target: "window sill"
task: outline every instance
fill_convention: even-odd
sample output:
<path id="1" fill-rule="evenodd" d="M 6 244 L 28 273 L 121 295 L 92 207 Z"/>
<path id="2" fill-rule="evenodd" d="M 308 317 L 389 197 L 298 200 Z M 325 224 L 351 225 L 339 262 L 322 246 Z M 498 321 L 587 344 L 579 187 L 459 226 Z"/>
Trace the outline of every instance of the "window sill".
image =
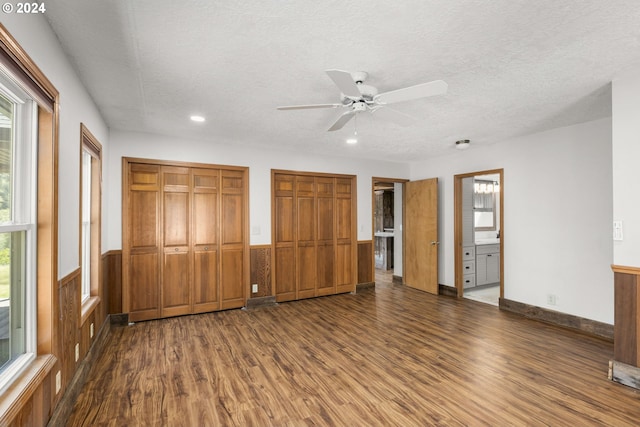
<path id="1" fill-rule="evenodd" d="M 84 324 L 87 319 L 93 312 L 97 306 L 100 302 L 100 296 L 90 296 L 82 305 L 81 311 L 80 328 Z"/>
<path id="2" fill-rule="evenodd" d="M 39 387 L 53 368 L 57 361 L 56 357 L 51 354 L 36 357 L 5 391 L 0 397 L 0 425 L 8 425 L 12 422 Z"/>

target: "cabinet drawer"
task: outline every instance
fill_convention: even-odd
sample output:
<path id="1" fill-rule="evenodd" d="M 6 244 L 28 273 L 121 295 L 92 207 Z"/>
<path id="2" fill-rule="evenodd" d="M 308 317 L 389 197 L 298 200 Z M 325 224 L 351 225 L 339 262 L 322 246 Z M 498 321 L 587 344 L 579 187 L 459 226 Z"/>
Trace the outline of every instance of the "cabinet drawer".
<path id="1" fill-rule="evenodd" d="M 498 244 L 489 244 L 487 245 L 477 245 L 476 248 L 476 254 L 500 253 L 500 245 Z"/>
<path id="2" fill-rule="evenodd" d="M 475 260 L 475 246 L 471 246 L 467 247 L 463 247 L 463 258 L 462 256 L 463 261 L 474 260 Z"/>
<path id="3" fill-rule="evenodd" d="M 475 274 L 468 274 L 463 276 L 463 288 L 468 288 L 477 286 L 476 285 L 476 278 Z"/>
<path id="4" fill-rule="evenodd" d="M 463 275 L 475 273 L 475 261 L 464 261 L 463 264 Z"/>

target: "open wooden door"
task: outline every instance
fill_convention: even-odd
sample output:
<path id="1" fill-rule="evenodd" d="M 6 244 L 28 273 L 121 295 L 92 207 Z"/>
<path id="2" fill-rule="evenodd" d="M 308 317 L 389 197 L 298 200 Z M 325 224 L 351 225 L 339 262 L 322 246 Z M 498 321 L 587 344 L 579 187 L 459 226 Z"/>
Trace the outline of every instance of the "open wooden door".
<path id="1" fill-rule="evenodd" d="M 405 206 L 404 221 L 404 282 L 408 286 L 434 294 L 438 295 L 438 178 L 407 182 L 404 187 Z"/>

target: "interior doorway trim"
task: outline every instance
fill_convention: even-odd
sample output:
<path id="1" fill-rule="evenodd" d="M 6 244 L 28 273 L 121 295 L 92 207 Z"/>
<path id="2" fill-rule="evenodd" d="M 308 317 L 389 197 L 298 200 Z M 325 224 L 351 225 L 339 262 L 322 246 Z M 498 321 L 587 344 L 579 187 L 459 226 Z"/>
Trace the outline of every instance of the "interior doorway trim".
<path id="1" fill-rule="evenodd" d="M 409 179 L 376 177 L 372 177 L 371 198 L 371 237 L 373 245 L 372 244 L 371 259 L 371 276 L 375 283 L 375 207 L 375 185 L 380 182 L 391 183 L 399 183 L 403 184 L 410 181 Z M 405 203 L 405 196 L 403 190 L 402 199 L 402 222 L 404 225 L 405 217 L 405 211 L 404 207 Z M 403 265 L 403 273 L 404 271 L 404 254 L 405 250 L 404 245 L 404 226 L 402 231 L 403 235 L 402 243 Z"/>
<path id="2" fill-rule="evenodd" d="M 500 240 L 500 300 L 504 299 L 504 194 L 504 169 L 498 169 L 486 170 L 454 175 L 454 236 L 455 258 L 455 284 L 458 297 L 463 297 L 464 292 L 462 272 L 463 241 L 462 230 L 462 179 L 480 175 L 499 174 L 500 186 L 499 208 L 500 216 L 499 220 Z"/>

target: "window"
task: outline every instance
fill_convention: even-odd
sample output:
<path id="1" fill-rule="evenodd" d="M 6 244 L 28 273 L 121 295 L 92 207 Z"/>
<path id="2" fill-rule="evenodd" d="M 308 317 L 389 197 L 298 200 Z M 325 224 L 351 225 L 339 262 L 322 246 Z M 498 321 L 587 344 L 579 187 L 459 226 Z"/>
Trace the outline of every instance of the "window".
<path id="1" fill-rule="evenodd" d="M 85 320 L 92 308 L 96 306 L 99 301 L 100 279 L 101 231 L 101 145 L 85 126 L 81 124 L 81 152 L 80 193 L 81 197 L 80 206 L 81 227 L 80 232 L 81 288 L 81 304 L 82 310 L 81 323 Z"/>
<path id="2" fill-rule="evenodd" d="M 82 301 L 83 303 L 90 297 L 91 285 L 91 154 L 83 148 L 82 153 L 82 189 L 81 196 L 82 200 L 81 215 L 81 227 L 82 255 L 81 259 L 82 267 Z"/>
<path id="3" fill-rule="evenodd" d="M 48 375 L 56 362 L 55 352 L 60 338 L 60 331 L 54 327 L 58 318 L 55 306 L 59 296 L 57 283 L 58 211 L 58 145 L 59 93 L 0 22 L 0 92 L 3 104 L 0 151 L 0 174 L 8 181 L 5 185 L 5 208 L 6 221 L 0 220 L 0 232 L 4 237 L 9 259 L 5 257 L 4 268 L 9 285 L 4 287 L 4 304 L 9 307 L 9 317 L 5 319 L 4 330 L 8 337 L 5 361 L 0 364 L 0 407 L 7 409 L 0 413 L 0 425 L 12 424 L 8 418 L 22 407 L 41 379 Z M 1 392 L 18 377 L 21 381 L 11 394 Z"/>
<path id="4" fill-rule="evenodd" d="M 36 281 L 35 268 L 36 246 L 36 194 L 35 161 L 37 105 L 3 70 L 0 74 L 0 389 L 23 366 L 35 357 L 36 347 L 35 321 Z"/>

